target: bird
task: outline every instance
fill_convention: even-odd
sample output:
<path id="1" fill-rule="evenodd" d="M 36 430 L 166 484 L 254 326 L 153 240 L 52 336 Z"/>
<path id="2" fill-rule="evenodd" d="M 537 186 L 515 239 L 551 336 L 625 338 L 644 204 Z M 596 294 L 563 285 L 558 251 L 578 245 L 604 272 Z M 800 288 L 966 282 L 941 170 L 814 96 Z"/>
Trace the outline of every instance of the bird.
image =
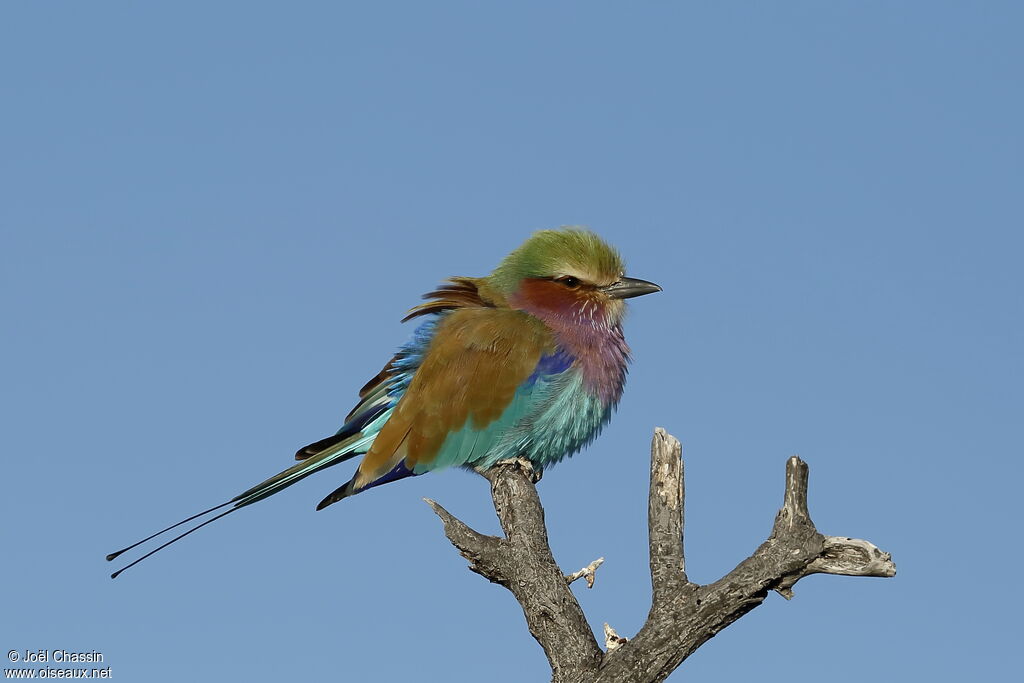
<path id="1" fill-rule="evenodd" d="M 453 277 L 423 296 L 424 302 L 408 311 L 402 322 L 419 321 L 410 339 L 359 392 L 359 400 L 337 432 L 297 450 L 295 464 L 226 501 L 187 518 L 105 557 L 108 561 L 182 525 L 228 507 L 112 573 L 111 578 L 215 520 L 275 494 L 325 468 L 363 456 L 351 478 L 320 501 L 318 511 L 349 497 L 388 483 L 453 466 L 483 471 L 510 460 L 525 464 L 536 475 L 591 443 L 609 420 L 623 392 L 630 355 L 622 327 L 627 299 L 663 290 L 658 284 L 626 276 L 620 253 L 595 233 L 577 225 L 535 232 L 485 277 Z"/>

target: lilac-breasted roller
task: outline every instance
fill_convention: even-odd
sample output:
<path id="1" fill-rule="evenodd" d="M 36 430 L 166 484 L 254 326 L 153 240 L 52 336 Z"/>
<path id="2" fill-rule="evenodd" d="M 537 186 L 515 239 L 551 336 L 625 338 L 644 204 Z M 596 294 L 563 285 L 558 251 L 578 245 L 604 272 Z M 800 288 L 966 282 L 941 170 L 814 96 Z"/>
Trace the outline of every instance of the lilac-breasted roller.
<path id="1" fill-rule="evenodd" d="M 536 232 L 485 278 L 455 277 L 423 297 L 427 301 L 412 309 L 403 320 L 422 319 L 413 336 L 359 393 L 359 401 L 337 433 L 298 450 L 296 464 L 215 507 L 188 518 L 106 558 L 111 559 L 167 531 L 225 507 L 231 507 L 160 546 L 115 573 L 112 577 L 208 523 L 274 494 L 316 472 L 358 456 L 363 456 L 353 477 L 318 503 L 318 510 L 360 492 L 390 482 L 455 465 L 485 470 L 503 460 L 523 457 L 538 473 L 589 444 L 606 424 L 622 393 L 630 354 L 621 328 L 626 299 L 659 291 L 659 285 L 625 276 L 620 254 L 593 233 L 576 227 Z"/>

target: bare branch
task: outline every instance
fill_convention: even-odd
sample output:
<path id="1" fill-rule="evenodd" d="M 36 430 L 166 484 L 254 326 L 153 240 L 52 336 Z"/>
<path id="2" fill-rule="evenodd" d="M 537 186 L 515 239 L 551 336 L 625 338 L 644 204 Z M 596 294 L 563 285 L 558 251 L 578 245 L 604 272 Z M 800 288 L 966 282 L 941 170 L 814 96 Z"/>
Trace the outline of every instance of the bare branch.
<path id="1" fill-rule="evenodd" d="M 651 451 L 651 482 L 648 502 L 650 566 L 653 592 L 651 609 L 643 628 L 631 640 L 618 635 L 606 622 L 604 626 L 606 653 L 602 652 L 568 584 L 584 577 L 590 587 L 603 557 L 571 575 L 564 575 L 552 557 L 533 472 L 516 461 L 504 462 L 482 474 L 490 481 L 492 498 L 506 538 L 498 538 L 477 533 L 433 501 L 426 500 L 442 520 L 446 536 L 469 562 L 472 570 L 509 589 L 522 606 L 530 631 L 547 653 L 555 683 L 655 683 L 663 680 L 702 644 L 765 600 L 771 590 L 791 599 L 793 584 L 813 573 L 890 577 L 897 571 L 890 555 L 865 540 L 821 535 L 814 526 L 808 510 L 808 466 L 795 455 L 787 461 L 784 499 L 767 540 L 727 575 L 709 585 L 699 586 L 686 579 L 683 544 L 684 470 L 679 441 L 660 428 L 655 431 Z"/>
<path id="2" fill-rule="evenodd" d="M 673 595 L 666 591 L 659 596 L 657 589 L 647 621 L 636 636 L 606 654 L 596 683 L 651 683 L 662 681 L 704 642 L 763 602 L 771 589 L 787 597 L 792 597 L 792 586 L 802 577 L 814 572 L 841 568 L 845 574 L 867 575 L 860 572 L 885 572 L 891 559 L 879 550 L 877 556 L 866 553 L 859 556 L 852 550 L 868 542 L 829 543 L 815 528 L 809 514 L 807 500 L 809 467 L 795 455 L 787 461 L 784 503 L 776 516 L 771 535 L 752 555 L 721 579 L 707 586 L 697 586 L 687 581 Z M 658 444 L 666 439 L 656 432 L 652 458 L 652 489 L 648 505 L 651 511 L 672 497 L 656 495 L 655 488 L 664 489 L 661 476 L 656 483 L 655 469 L 664 465 L 655 463 L 667 451 Z M 667 554 L 653 538 L 664 536 L 663 528 L 654 521 L 667 518 L 667 512 L 651 513 L 652 581 L 657 588 L 659 564 L 654 562 L 655 549 L 662 558 Z M 679 467 L 681 502 L 683 468 Z M 682 559 L 681 537 L 677 542 Z M 826 548 L 833 548 L 833 553 L 826 555 Z"/>
<path id="3" fill-rule="evenodd" d="M 787 460 L 786 467 L 786 482 L 783 507 L 779 511 L 776 517 L 772 536 L 783 534 L 798 526 L 809 526 L 813 529 L 813 523 L 810 518 L 807 501 L 809 469 L 806 463 L 794 455 Z"/>
<path id="4" fill-rule="evenodd" d="M 685 493 L 683 483 L 684 474 L 681 443 L 660 427 L 655 429 L 651 447 L 650 487 L 648 506 L 650 567 L 653 593 L 652 612 L 666 613 L 671 603 L 679 597 L 679 592 L 689 585 L 685 572 L 685 563 L 683 543 L 684 509 Z"/>
<path id="5" fill-rule="evenodd" d="M 881 550 L 868 541 L 843 537 L 825 536 L 822 553 L 808 565 L 806 574 L 823 573 L 838 575 L 890 578 L 896 576 L 896 568 L 890 554 Z"/>
<path id="6" fill-rule="evenodd" d="M 477 532 L 451 514 L 439 504 L 428 498 L 423 499 L 442 520 L 447 538 L 470 563 L 470 569 L 495 583 L 507 585 L 509 578 L 503 560 L 502 539 Z"/>
<path id="7" fill-rule="evenodd" d="M 588 589 L 592 589 L 596 578 L 596 571 L 605 561 L 603 557 L 595 560 L 585 567 L 571 574 L 565 576 L 565 579 L 569 585 L 580 578 L 585 578 Z"/>
<path id="8" fill-rule="evenodd" d="M 471 563 L 470 569 L 509 589 L 522 606 L 530 632 L 543 648 L 548 657 L 555 683 L 583 683 L 590 680 L 596 672 L 603 654 L 565 576 L 554 560 L 548 542 L 543 509 L 530 474 L 517 463 L 500 464 L 482 474 L 490 481 L 494 505 L 506 538 L 496 539 L 480 534 L 452 516 L 438 504 L 428 501 L 443 521 L 447 537 Z"/>

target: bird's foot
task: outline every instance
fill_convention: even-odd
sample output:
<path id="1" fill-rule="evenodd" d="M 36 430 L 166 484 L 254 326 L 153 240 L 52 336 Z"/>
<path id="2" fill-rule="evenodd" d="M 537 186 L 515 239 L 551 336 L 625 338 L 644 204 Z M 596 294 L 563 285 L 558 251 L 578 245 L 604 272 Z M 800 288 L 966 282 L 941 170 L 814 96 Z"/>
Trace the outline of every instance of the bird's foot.
<path id="1" fill-rule="evenodd" d="M 504 465 L 509 465 L 516 466 L 528 476 L 534 484 L 538 483 L 542 478 L 543 474 L 543 470 L 539 468 L 535 468 L 532 462 L 525 458 L 519 457 L 496 461 L 495 466 Z"/>

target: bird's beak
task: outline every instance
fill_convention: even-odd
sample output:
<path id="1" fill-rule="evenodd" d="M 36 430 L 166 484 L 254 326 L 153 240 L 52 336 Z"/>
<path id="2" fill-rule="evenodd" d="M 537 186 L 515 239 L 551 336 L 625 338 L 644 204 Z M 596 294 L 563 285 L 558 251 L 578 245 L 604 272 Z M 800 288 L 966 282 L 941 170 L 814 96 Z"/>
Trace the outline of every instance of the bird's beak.
<path id="1" fill-rule="evenodd" d="M 625 299 L 662 291 L 661 287 L 654 283 L 640 279 L 625 277 L 621 277 L 618 281 L 610 285 L 600 288 L 600 290 L 612 299 Z"/>

